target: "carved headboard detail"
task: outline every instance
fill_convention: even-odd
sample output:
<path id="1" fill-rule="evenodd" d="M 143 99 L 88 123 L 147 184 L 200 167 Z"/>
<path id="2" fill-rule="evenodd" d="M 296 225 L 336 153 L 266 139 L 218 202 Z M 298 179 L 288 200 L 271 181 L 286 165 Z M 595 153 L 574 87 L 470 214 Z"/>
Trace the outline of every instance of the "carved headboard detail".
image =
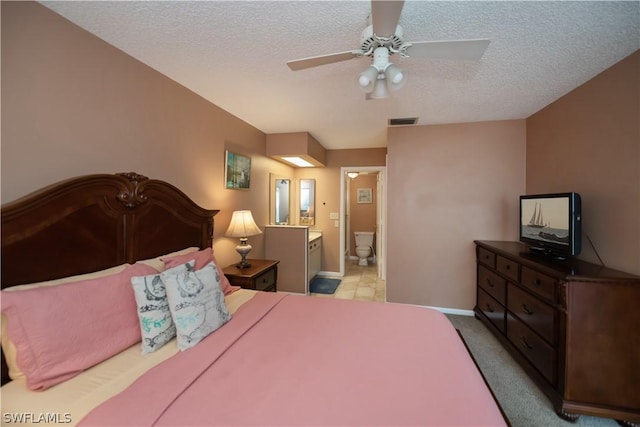
<path id="1" fill-rule="evenodd" d="M 49 186 L 2 206 L 1 211 L 1 288 L 54 279 L 96 271 L 125 263 L 154 257 L 192 246 L 202 248 L 211 247 L 214 222 L 213 217 L 220 211 L 201 208 L 177 187 L 163 181 L 151 179 L 134 172 L 114 174 L 96 174 L 72 178 Z M 2 383 L 6 381 L 3 357 L 2 362 Z"/>

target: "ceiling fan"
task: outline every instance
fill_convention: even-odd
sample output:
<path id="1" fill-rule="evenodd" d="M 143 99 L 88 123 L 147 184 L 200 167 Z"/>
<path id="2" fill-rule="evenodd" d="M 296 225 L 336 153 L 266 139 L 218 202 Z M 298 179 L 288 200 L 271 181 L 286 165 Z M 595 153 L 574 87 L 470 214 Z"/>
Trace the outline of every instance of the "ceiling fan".
<path id="1" fill-rule="evenodd" d="M 361 73 L 358 78 L 358 86 L 367 93 L 367 98 L 379 99 L 388 97 L 388 91 L 399 89 L 406 81 L 406 73 L 388 60 L 392 54 L 397 54 L 402 57 L 465 60 L 479 60 L 489 44 L 489 40 L 485 39 L 438 41 L 406 42 L 403 37 L 403 30 L 398 24 L 404 3 L 404 0 L 371 0 L 371 25 L 365 28 L 361 35 L 361 46 L 355 50 L 336 53 L 306 58 L 287 62 L 291 70 L 295 71 L 352 59 L 365 56 L 373 57 L 372 64 Z"/>

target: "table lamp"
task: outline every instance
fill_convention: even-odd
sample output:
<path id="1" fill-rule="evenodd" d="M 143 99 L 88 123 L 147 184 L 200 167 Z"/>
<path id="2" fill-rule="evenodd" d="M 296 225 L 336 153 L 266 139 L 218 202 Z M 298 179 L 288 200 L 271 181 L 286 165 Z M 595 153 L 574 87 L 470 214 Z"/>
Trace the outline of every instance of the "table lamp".
<path id="1" fill-rule="evenodd" d="M 234 237 L 239 238 L 240 244 L 236 246 L 236 250 L 241 256 L 241 262 L 235 266 L 241 269 L 247 268 L 251 266 L 246 258 L 248 253 L 252 250 L 252 246 L 248 244 L 248 240 L 247 237 L 261 234 L 262 232 L 256 224 L 253 218 L 250 210 L 240 210 L 233 212 L 230 224 L 225 234 L 228 237 Z"/>

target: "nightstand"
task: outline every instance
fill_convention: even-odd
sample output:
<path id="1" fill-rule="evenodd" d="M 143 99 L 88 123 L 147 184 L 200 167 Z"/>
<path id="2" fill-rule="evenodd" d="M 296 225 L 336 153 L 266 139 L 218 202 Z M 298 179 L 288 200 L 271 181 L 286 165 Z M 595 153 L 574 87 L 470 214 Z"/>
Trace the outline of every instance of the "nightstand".
<path id="1" fill-rule="evenodd" d="M 280 261 L 255 259 L 249 259 L 250 267 L 241 269 L 234 264 L 230 265 L 223 269 L 223 273 L 228 279 L 231 285 L 238 286 L 247 289 L 251 289 L 261 291 L 268 291 L 277 292 L 277 266 Z"/>

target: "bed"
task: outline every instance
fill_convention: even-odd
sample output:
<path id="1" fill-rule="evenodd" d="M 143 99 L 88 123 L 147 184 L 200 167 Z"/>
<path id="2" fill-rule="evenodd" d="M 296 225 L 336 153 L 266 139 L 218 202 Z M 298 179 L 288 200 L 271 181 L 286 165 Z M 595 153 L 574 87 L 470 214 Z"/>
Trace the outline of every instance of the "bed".
<path id="1" fill-rule="evenodd" d="M 34 425 L 472 425 L 496 426 L 509 424 L 457 333 L 443 314 L 423 307 L 338 300 L 232 288 L 219 273 L 212 247 L 215 210 L 203 209 L 173 185 L 134 173 L 88 175 L 57 183 L 2 207 L 2 420 L 3 424 Z M 169 298 L 177 336 L 160 345 L 146 337 L 136 285 L 144 277 L 162 277 L 168 298 L 176 291 L 167 284 L 177 277 L 195 277 L 203 283 L 210 279 L 215 313 L 206 309 L 196 316 L 220 319 L 219 324 L 192 343 L 184 338 L 197 331 L 174 313 L 174 297 Z"/>

